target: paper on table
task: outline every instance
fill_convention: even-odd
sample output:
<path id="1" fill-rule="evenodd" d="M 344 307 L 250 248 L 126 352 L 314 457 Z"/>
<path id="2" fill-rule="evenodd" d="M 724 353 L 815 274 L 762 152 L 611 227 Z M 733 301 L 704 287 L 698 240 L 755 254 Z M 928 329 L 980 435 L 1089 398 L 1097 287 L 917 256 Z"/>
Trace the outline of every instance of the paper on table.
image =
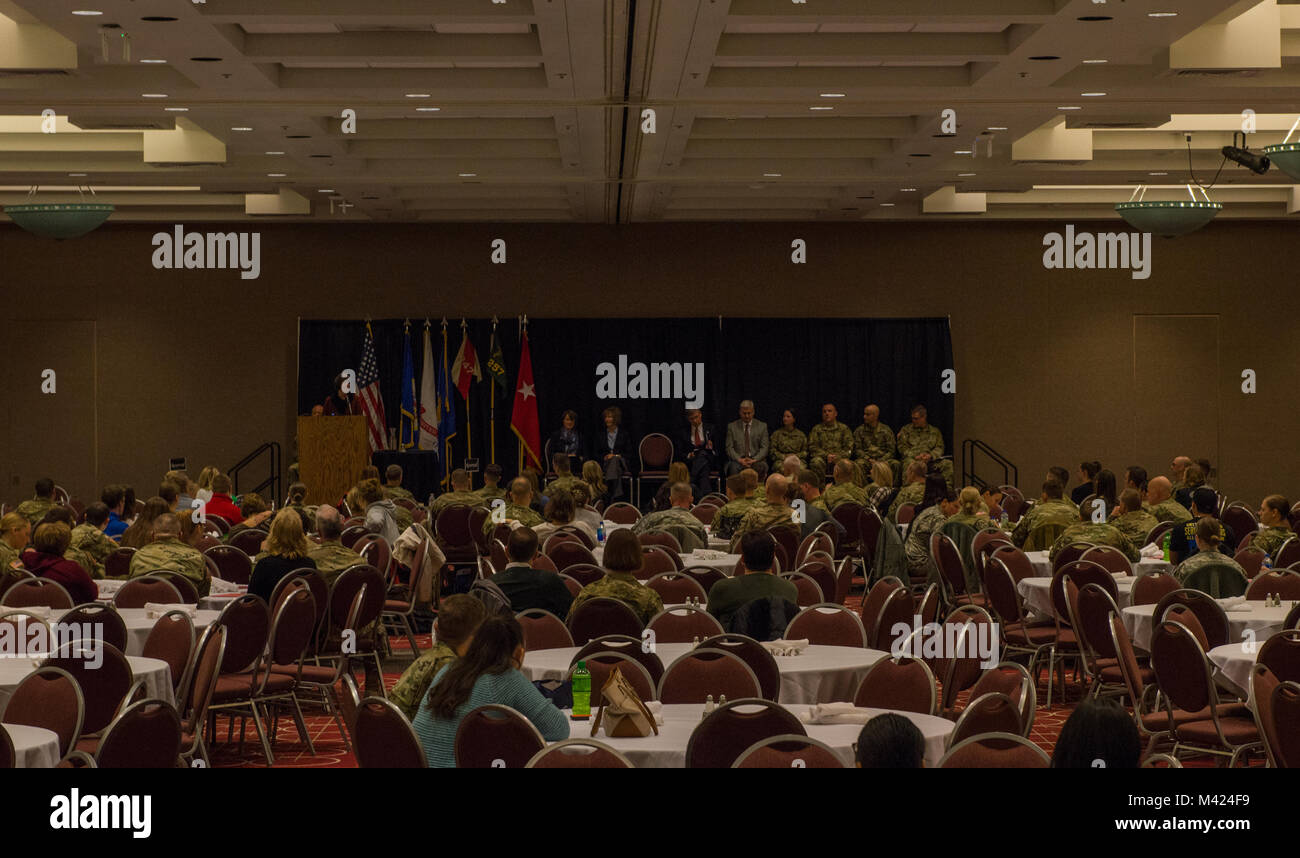
<path id="1" fill-rule="evenodd" d="M 1151 559 L 1163 558 L 1163 547 L 1154 543 L 1149 545 L 1143 546 L 1140 550 L 1141 557 Z"/>
<path id="2" fill-rule="evenodd" d="M 227 581 L 219 578 L 213 578 L 211 582 L 210 595 L 218 595 L 232 593 L 237 593 L 242 590 L 246 591 L 246 586 L 242 586 L 234 582 Z"/>
<path id="3" fill-rule="evenodd" d="M 800 710 L 798 716 L 803 724 L 864 724 L 877 714 L 863 708 L 859 708 L 848 702 L 818 703 L 806 710 Z"/>
<path id="4" fill-rule="evenodd" d="M 146 603 L 144 609 L 148 618 L 152 619 L 156 619 L 171 611 L 184 611 L 191 619 L 195 619 L 197 615 L 197 606 L 183 603 L 178 604 L 156 603 Z"/>
<path id="5" fill-rule="evenodd" d="M 803 649 L 809 645 L 809 639 L 789 640 L 780 639 L 772 641 L 761 642 L 763 647 L 769 651 L 773 656 L 793 656 L 800 655 Z"/>

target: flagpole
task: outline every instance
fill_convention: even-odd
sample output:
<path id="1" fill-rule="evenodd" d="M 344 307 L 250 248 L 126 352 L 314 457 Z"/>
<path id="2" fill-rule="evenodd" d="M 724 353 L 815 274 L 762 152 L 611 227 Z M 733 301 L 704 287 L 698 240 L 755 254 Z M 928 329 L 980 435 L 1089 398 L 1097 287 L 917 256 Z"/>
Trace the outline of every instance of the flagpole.
<path id="1" fill-rule="evenodd" d="M 449 376 L 447 364 L 448 358 L 447 327 L 447 321 L 444 317 L 441 322 L 443 351 L 442 373 Z M 450 453 L 450 438 L 442 440 L 443 448 L 444 475 L 450 475 L 452 469 Z M 450 394 L 450 377 L 445 379 L 444 386 L 448 395 Z"/>
<path id="2" fill-rule="evenodd" d="M 472 382 L 467 386 L 465 397 L 466 421 L 465 426 L 466 430 L 467 458 L 472 458 L 472 427 L 469 400 L 469 390 L 472 386 Z M 463 317 L 460 324 L 462 331 L 463 341 L 467 339 L 467 322 Z"/>
<path id="3" fill-rule="evenodd" d="M 490 463 L 496 464 L 495 439 L 495 421 L 496 379 L 494 374 L 490 381 Z M 489 361 L 492 361 L 493 349 L 496 343 L 496 332 L 498 320 L 495 315 L 492 320 L 492 332 L 489 347 Z"/>

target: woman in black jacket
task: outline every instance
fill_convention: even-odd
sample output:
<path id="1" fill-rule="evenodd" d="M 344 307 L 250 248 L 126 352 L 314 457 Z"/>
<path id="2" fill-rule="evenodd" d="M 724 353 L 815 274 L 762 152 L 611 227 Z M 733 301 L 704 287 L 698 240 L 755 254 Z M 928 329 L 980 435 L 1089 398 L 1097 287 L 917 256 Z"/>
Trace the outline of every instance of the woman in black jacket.
<path id="1" fill-rule="evenodd" d="M 602 414 L 604 429 L 595 433 L 592 444 L 593 459 L 599 463 L 604 472 L 605 481 L 609 488 L 609 497 L 611 502 L 617 502 L 623 498 L 623 477 L 632 475 L 635 453 L 630 433 L 620 425 L 621 419 L 621 409 L 615 406 L 605 409 Z"/>
<path id="2" fill-rule="evenodd" d="M 550 457 L 558 453 L 563 453 L 569 456 L 572 473 L 576 474 L 581 472 L 583 458 L 587 450 L 583 436 L 576 429 L 577 413 L 572 410 L 565 410 L 562 415 L 561 427 L 551 433 L 548 440 L 549 448 L 549 453 L 546 458 L 547 467 L 550 467 Z"/>

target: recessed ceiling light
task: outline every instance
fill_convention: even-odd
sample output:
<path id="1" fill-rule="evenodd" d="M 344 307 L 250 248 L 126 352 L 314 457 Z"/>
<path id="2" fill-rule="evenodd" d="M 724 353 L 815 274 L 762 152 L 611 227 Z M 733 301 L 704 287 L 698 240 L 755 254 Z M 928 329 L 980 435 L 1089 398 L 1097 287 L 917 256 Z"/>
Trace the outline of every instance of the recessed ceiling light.
<path id="1" fill-rule="evenodd" d="M 954 150 L 954 154 L 961 155 L 968 155 L 972 154 L 972 150 Z"/>
<path id="2" fill-rule="evenodd" d="M 1087 59 L 1082 61 L 1085 64 L 1104 64 L 1109 61 L 1106 59 Z"/>
<path id="3" fill-rule="evenodd" d="M 68 173 L 69 177 L 83 177 L 87 176 L 87 173 L 81 172 L 75 173 Z"/>
<path id="4" fill-rule="evenodd" d="M 915 192 L 918 190 L 915 188 L 901 188 L 900 191 L 903 192 Z"/>
<path id="5" fill-rule="evenodd" d="M 415 109 L 418 112 L 436 112 L 440 111 L 440 107 L 419 107 Z"/>
<path id="6" fill-rule="evenodd" d="M 896 205 L 893 203 L 881 203 L 880 205 L 883 207 L 892 207 Z"/>
<path id="7" fill-rule="evenodd" d="M 143 16 L 140 20 L 148 22 L 174 22 L 178 20 L 176 17 L 154 15 L 156 16 Z"/>
<path id="8" fill-rule="evenodd" d="M 478 173 L 467 173 L 463 172 L 458 174 L 459 177 L 466 177 L 464 178 L 472 177 L 476 177 Z"/>
<path id="9" fill-rule="evenodd" d="M 1083 97 L 1102 97 L 1108 94 L 1104 92 L 1084 92 L 1080 94 Z"/>
<path id="10" fill-rule="evenodd" d="M 990 131 L 1004 131 L 1009 129 L 1003 126 L 991 126 L 987 129 Z"/>
<path id="11" fill-rule="evenodd" d="M 1083 109 L 1079 106 L 1058 106 L 1057 110 L 1080 110 Z"/>
<path id="12" fill-rule="evenodd" d="M 812 106 L 808 109 L 812 110 L 816 110 L 825 111 L 835 109 L 831 106 Z"/>
<path id="13" fill-rule="evenodd" d="M 427 98 L 431 97 L 431 94 L 427 93 L 407 93 L 405 97 L 410 98 Z"/>
<path id="14" fill-rule="evenodd" d="M 163 110 L 170 112 L 186 112 L 190 109 L 187 107 L 167 107 Z"/>
<path id="15" fill-rule="evenodd" d="M 337 192 L 333 189 L 318 189 L 318 192 L 323 193 L 335 193 Z"/>
<path id="16" fill-rule="evenodd" d="M 977 175 L 976 173 L 959 173 L 958 176 L 961 177 L 973 177 Z"/>
<path id="17" fill-rule="evenodd" d="M 147 98 L 166 98 L 169 96 L 167 94 L 159 93 L 143 93 L 140 97 Z"/>
<path id="18" fill-rule="evenodd" d="M 103 14 L 103 12 L 98 10 L 75 10 L 70 13 L 76 16 L 98 16 Z"/>
<path id="19" fill-rule="evenodd" d="M 819 97 L 828 98 L 841 98 L 845 97 L 845 93 L 821 93 Z"/>
<path id="20" fill-rule="evenodd" d="M 251 127 L 241 126 L 239 127 L 232 127 L 230 130 L 240 132 L 250 132 L 253 130 Z"/>
<path id="21" fill-rule="evenodd" d="M 1030 60 L 1037 61 L 1046 61 L 1059 60 L 1061 57 L 1054 55 L 1039 55 L 1029 57 Z"/>
<path id="22" fill-rule="evenodd" d="M 1151 172 L 1147 175 L 1154 176 L 1165 176 L 1169 174 L 1166 172 Z"/>
<path id="23" fill-rule="evenodd" d="M 1175 17 L 1179 14 L 1176 12 L 1152 12 L 1148 13 L 1148 17 L 1162 18 L 1165 17 Z"/>
<path id="24" fill-rule="evenodd" d="M 144 64 L 164 64 L 168 61 L 164 59 L 150 58 L 148 59 L 141 59 L 140 62 Z"/>
<path id="25" fill-rule="evenodd" d="M 265 154 L 268 155 L 283 155 L 286 153 L 283 151 L 266 151 Z"/>
<path id="26" fill-rule="evenodd" d="M 268 173 L 267 176 L 270 177 L 282 177 L 286 176 L 286 173 Z"/>

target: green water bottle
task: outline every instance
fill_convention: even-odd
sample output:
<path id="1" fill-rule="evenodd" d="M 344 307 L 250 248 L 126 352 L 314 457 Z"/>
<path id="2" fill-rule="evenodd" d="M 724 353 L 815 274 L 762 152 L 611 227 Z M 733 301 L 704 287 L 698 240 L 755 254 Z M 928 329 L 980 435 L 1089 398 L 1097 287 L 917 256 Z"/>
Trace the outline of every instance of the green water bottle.
<path id="1" fill-rule="evenodd" d="M 572 675 L 571 680 L 573 704 L 571 720 L 585 720 L 590 718 L 590 696 L 591 678 L 584 661 L 579 661 Z"/>
<path id="2" fill-rule="evenodd" d="M 1171 532 L 1166 531 L 1163 538 L 1163 558 L 1164 562 L 1169 563 L 1171 560 Z"/>

